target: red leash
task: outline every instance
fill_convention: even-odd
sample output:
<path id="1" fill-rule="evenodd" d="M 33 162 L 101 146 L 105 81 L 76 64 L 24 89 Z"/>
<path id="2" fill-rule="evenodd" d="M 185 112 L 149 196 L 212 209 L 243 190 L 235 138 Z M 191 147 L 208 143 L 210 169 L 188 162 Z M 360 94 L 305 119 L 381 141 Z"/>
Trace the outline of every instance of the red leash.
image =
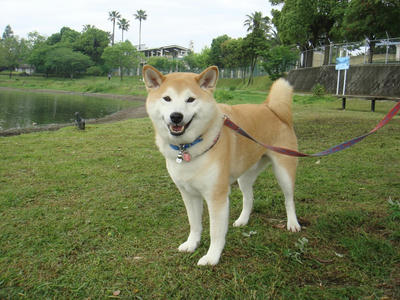
<path id="1" fill-rule="evenodd" d="M 258 141 L 251 136 L 245 131 L 229 119 L 229 117 L 225 115 L 224 125 L 230 128 L 235 131 L 239 134 L 251 140 L 267 149 L 286 155 L 298 157 L 316 157 L 325 156 L 330 154 L 335 153 L 350 147 L 364 139 L 366 137 L 374 133 L 385 125 L 399 112 L 400 108 L 400 103 L 399 101 L 384 118 L 379 122 L 377 126 L 368 133 L 337 145 L 330 148 L 324 151 L 319 152 L 314 154 L 307 154 L 303 153 L 293 150 L 285 148 L 268 145 L 262 143 Z"/>

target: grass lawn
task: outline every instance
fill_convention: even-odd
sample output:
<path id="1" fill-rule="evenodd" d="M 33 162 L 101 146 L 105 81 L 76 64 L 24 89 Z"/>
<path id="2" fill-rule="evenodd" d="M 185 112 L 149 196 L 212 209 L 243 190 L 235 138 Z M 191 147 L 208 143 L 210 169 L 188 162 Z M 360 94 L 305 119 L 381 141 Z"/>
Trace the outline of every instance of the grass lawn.
<path id="1" fill-rule="evenodd" d="M 0 139 L 0 299 L 105 299 L 109 298 L 128 299 L 210 299 L 214 298 L 233 299 L 343 299 L 356 298 L 379 299 L 400 298 L 400 117 L 396 116 L 386 127 L 350 149 L 321 159 L 300 158 L 297 179 L 296 195 L 297 213 L 304 230 L 291 234 L 282 228 L 286 218 L 282 194 L 270 170 L 263 173 L 255 183 L 255 206 L 248 226 L 241 228 L 229 228 L 226 245 L 219 265 L 212 267 L 196 267 L 197 260 L 206 253 L 209 243 L 208 216 L 205 209 L 203 241 L 193 254 L 178 253 L 177 246 L 186 239 L 189 228 L 183 203 L 176 188 L 167 173 L 164 160 L 154 143 L 152 126 L 148 118 L 129 120 L 105 125 L 88 125 L 84 132 L 69 126 L 55 132 L 42 132 Z M 377 102 L 376 113 L 369 112 L 369 101 L 348 101 L 348 110 L 341 112 L 339 100 L 295 96 L 294 112 L 295 125 L 301 151 L 313 153 L 371 130 L 390 108 L 394 106 L 394 102 Z M 266 95 L 256 92 L 232 91 L 233 97 L 224 95 L 230 103 L 262 101 Z M 235 184 L 231 194 L 230 225 L 240 215 L 241 195 Z"/>
<path id="2" fill-rule="evenodd" d="M 58 90 L 78 92 L 102 93 L 131 95 L 145 95 L 146 91 L 143 83 L 138 76 L 125 76 L 121 82 L 120 77 L 112 77 L 110 81 L 106 76 L 102 77 L 88 76 L 81 78 L 70 79 L 54 77 L 33 76 L 23 77 L 15 75 L 10 79 L 5 73 L 0 74 L 0 86 L 3 86 L 26 89 L 41 89 Z"/>

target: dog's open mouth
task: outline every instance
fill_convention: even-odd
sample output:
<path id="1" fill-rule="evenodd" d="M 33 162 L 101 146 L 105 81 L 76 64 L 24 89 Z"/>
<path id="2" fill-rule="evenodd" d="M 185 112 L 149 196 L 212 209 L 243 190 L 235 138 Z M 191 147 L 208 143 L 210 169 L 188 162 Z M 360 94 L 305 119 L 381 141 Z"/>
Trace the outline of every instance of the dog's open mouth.
<path id="1" fill-rule="evenodd" d="M 187 123 L 185 125 L 169 124 L 169 129 L 171 134 L 175 136 L 179 136 L 183 134 L 185 134 L 184 133 L 191 123 L 194 117 L 194 115 L 191 120 Z"/>

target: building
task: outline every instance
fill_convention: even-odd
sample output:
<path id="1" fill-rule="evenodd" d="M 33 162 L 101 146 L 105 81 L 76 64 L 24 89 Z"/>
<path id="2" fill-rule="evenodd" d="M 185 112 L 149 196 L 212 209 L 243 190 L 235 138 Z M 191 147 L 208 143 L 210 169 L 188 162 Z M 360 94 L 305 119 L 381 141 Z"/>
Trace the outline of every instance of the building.
<path id="1" fill-rule="evenodd" d="M 190 49 L 181 46 L 175 45 L 171 45 L 169 46 L 165 46 L 157 48 L 152 48 L 142 49 L 138 51 L 144 53 L 145 57 L 149 57 L 158 56 L 170 58 L 182 58 L 189 54 Z"/>
<path id="2" fill-rule="evenodd" d="M 32 75 L 34 72 L 34 68 L 30 65 L 26 64 L 22 64 L 18 66 L 15 71 L 29 75 Z"/>

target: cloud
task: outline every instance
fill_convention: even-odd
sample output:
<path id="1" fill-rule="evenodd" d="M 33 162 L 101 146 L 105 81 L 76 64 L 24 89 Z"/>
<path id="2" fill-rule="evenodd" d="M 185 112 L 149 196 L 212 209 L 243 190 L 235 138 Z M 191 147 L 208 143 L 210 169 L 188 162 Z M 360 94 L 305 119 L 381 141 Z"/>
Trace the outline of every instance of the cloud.
<path id="1" fill-rule="evenodd" d="M 248 0 L 244 1 L 226 0 L 206 0 L 200 1 L 178 0 L 140 0 L 132 1 L 116 0 L 112 1 L 98 0 L 90 0 L 86 1 L 80 0 L 59 1 L 53 0 L 1 0 L 2 14 L 0 21 L 0 31 L 4 30 L 6 25 L 10 24 L 15 34 L 24 37 L 33 30 L 48 36 L 59 31 L 64 25 L 80 32 L 85 24 L 90 24 L 107 31 L 112 32 L 112 25 L 108 18 L 108 12 L 114 10 L 119 11 L 123 17 L 130 21 L 130 30 L 123 36 L 134 44 L 138 43 L 139 22 L 132 15 L 139 9 L 145 10 L 148 16 L 147 20 L 142 22 L 142 43 L 149 47 L 156 47 L 169 44 L 177 44 L 188 48 L 191 39 L 194 43 L 195 50 L 199 51 L 206 45 L 210 46 L 212 39 L 223 34 L 227 34 L 234 38 L 245 36 L 246 32 L 243 25 L 246 15 L 256 11 L 262 11 L 265 15 L 270 8 L 266 0 Z M 121 37 L 121 33 L 116 25 L 116 36 L 118 41 Z"/>

